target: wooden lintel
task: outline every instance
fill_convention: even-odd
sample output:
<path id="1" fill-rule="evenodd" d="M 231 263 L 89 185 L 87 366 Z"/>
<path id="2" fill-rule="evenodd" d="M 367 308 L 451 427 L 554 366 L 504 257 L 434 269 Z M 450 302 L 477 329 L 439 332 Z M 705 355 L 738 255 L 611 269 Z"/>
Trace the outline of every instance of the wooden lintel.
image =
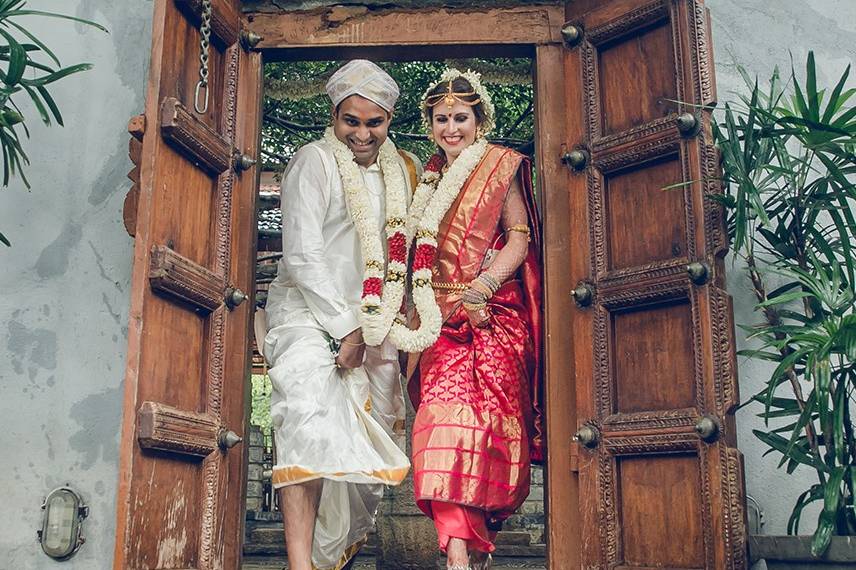
<path id="1" fill-rule="evenodd" d="M 273 49 L 395 45 L 399 46 L 515 44 L 540 45 L 562 43 L 560 31 L 564 18 L 564 8 L 559 5 L 539 5 L 508 8 L 435 8 L 415 10 L 369 9 L 364 6 L 337 6 L 307 11 L 268 13 L 255 13 L 248 28 L 264 38 L 256 49 Z"/>
<path id="2" fill-rule="evenodd" d="M 240 17 L 232 2 L 225 0 L 212 0 L 212 14 L 211 25 L 212 39 L 223 47 L 228 47 L 238 42 L 240 31 Z M 190 17 L 195 25 L 199 25 L 202 11 L 202 0 L 175 0 L 175 4 L 186 16 Z"/>
<path id="3" fill-rule="evenodd" d="M 161 403 L 148 401 L 142 404 L 137 415 L 137 440 L 142 448 L 163 451 L 189 456 L 194 459 L 204 458 L 217 449 L 217 443 L 219 424 L 216 418 L 210 415 L 176 409 Z"/>
<path id="4" fill-rule="evenodd" d="M 168 247 L 160 245 L 153 245 L 152 250 L 149 278 L 152 289 L 160 294 L 188 303 L 191 307 L 204 314 L 208 314 L 218 308 L 224 302 L 225 282 L 224 278 L 180 255 Z"/>
<path id="5" fill-rule="evenodd" d="M 210 174 L 216 176 L 224 172 L 231 166 L 233 154 L 231 145 L 215 130 L 199 119 L 184 107 L 182 103 L 172 96 L 163 100 L 161 108 L 161 131 L 165 140 L 195 164 Z"/>

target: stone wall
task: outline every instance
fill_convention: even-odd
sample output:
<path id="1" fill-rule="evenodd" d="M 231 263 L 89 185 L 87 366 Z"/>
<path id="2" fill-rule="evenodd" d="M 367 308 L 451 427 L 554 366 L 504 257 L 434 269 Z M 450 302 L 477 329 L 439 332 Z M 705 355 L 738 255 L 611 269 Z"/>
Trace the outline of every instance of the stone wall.
<path id="1" fill-rule="evenodd" d="M 266 501 L 266 482 L 269 486 L 270 478 L 270 458 L 265 456 L 265 438 L 259 426 L 250 425 L 249 430 L 248 470 L 246 500 L 246 509 L 249 514 L 263 511 L 269 505 Z"/>

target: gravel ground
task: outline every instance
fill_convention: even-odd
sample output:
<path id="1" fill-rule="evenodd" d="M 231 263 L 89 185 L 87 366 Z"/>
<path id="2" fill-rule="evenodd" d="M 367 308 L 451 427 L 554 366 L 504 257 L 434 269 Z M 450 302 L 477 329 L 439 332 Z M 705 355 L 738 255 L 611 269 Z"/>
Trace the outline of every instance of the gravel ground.
<path id="1" fill-rule="evenodd" d="M 545 561 L 542 559 L 524 558 L 500 558 L 494 560 L 493 570 L 508 570 L 517 569 L 540 570 L 546 570 Z M 284 558 L 276 557 L 245 557 L 242 570 L 287 570 L 287 564 Z M 375 570 L 375 563 L 373 557 L 367 557 L 359 556 L 352 570 Z"/>

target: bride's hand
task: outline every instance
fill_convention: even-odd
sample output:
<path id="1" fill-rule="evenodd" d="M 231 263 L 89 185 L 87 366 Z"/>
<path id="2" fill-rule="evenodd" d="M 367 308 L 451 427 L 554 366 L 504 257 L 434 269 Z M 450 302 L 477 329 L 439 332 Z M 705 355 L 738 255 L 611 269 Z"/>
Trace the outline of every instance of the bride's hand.
<path id="1" fill-rule="evenodd" d="M 471 325 L 480 328 L 488 328 L 490 325 L 490 312 L 486 305 L 476 308 L 472 308 L 464 307 Z"/>
<path id="2" fill-rule="evenodd" d="M 483 328 L 490 326 L 490 314 L 486 303 L 487 299 L 484 293 L 471 287 L 462 296 L 462 303 L 465 311 L 472 326 Z"/>

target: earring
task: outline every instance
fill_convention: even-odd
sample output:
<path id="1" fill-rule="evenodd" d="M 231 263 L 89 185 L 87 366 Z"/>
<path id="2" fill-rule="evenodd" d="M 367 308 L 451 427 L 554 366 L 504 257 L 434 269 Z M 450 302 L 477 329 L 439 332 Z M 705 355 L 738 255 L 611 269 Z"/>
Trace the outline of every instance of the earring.
<path id="1" fill-rule="evenodd" d="M 427 136 L 428 140 L 432 143 L 435 143 L 435 139 L 433 133 L 428 133 Z"/>
<path id="2" fill-rule="evenodd" d="M 476 132 L 476 136 L 477 138 L 481 138 L 484 137 L 484 129 L 480 126 L 478 126 Z"/>

